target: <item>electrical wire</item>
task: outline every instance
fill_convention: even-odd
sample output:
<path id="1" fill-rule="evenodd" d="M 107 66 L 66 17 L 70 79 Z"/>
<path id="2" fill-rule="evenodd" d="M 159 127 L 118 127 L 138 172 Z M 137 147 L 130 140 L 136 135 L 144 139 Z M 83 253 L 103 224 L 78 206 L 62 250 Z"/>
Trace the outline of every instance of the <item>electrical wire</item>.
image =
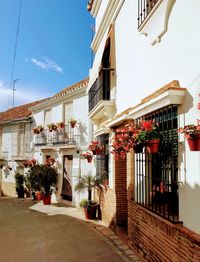
<path id="1" fill-rule="evenodd" d="M 20 0 L 19 14 L 18 15 L 17 28 L 15 42 L 14 50 L 13 59 L 11 73 L 10 81 L 10 85 L 8 99 L 8 106 L 9 108 L 9 103 L 11 90 L 13 83 L 13 77 L 14 73 L 15 65 L 17 50 L 18 40 L 19 32 L 20 24 L 21 14 L 22 4 L 22 0 Z"/>

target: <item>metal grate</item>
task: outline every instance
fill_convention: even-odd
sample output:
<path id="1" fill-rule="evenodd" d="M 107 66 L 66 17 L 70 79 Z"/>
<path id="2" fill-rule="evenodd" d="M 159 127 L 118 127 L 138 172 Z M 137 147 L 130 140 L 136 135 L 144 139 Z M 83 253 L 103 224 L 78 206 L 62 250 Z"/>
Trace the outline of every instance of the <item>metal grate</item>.
<path id="1" fill-rule="evenodd" d="M 62 129 L 55 131 L 50 132 L 48 129 L 46 129 L 40 134 L 36 134 L 35 137 L 35 146 L 45 146 L 45 145 L 49 146 L 56 145 L 54 146 L 61 145 L 73 145 L 80 144 L 80 132 L 78 128 L 77 127 L 73 128 L 70 127 L 70 125 L 65 125 L 64 129 Z"/>
<path id="2" fill-rule="evenodd" d="M 138 28 L 140 27 L 146 18 L 154 7 L 158 1 L 159 0 L 138 0 Z"/>
<path id="3" fill-rule="evenodd" d="M 104 177 L 105 178 L 106 176 L 108 180 L 109 174 L 109 136 L 108 134 L 104 134 L 99 136 L 98 135 L 97 139 L 101 144 L 104 148 L 104 149 L 101 154 L 96 156 L 96 173 L 99 175 Z"/>
<path id="4" fill-rule="evenodd" d="M 172 105 L 154 112 L 136 120 L 138 123 L 141 119 L 150 120 L 154 120 L 159 123 L 159 129 L 162 136 L 159 152 L 155 154 L 148 154 L 144 148 L 143 153 L 135 154 L 136 183 L 137 187 L 136 194 L 137 203 L 141 205 L 162 217 L 174 223 L 180 222 L 178 216 L 178 145 L 177 122 L 177 106 Z"/>

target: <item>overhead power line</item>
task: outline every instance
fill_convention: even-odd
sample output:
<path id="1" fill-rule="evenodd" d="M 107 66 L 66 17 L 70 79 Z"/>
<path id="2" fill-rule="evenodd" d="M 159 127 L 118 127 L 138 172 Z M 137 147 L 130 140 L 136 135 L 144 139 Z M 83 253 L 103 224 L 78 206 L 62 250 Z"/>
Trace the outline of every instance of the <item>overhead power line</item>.
<path id="1" fill-rule="evenodd" d="M 22 4 L 22 0 L 20 0 L 19 13 L 18 15 L 17 28 L 15 40 L 14 52 L 13 57 L 12 66 L 11 73 L 10 82 L 10 86 L 8 100 L 8 107 L 9 105 L 9 101 L 11 90 L 13 86 L 13 77 L 14 73 L 15 65 L 17 50 L 18 40 L 19 32 L 20 24 L 21 14 Z"/>

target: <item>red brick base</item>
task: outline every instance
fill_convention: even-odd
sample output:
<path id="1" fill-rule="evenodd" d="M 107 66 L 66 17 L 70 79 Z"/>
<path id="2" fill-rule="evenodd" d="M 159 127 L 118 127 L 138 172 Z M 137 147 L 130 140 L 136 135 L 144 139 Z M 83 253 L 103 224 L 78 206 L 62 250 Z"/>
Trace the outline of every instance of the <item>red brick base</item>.
<path id="1" fill-rule="evenodd" d="M 141 256 L 147 261 L 177 262 L 200 261 L 200 235 L 197 234 L 187 229 L 181 225 L 175 225 L 163 219 L 140 206 L 133 200 L 129 200 L 128 207 L 128 212 L 129 216 L 128 221 L 128 225 L 129 245 L 133 247 L 138 253 Z"/>

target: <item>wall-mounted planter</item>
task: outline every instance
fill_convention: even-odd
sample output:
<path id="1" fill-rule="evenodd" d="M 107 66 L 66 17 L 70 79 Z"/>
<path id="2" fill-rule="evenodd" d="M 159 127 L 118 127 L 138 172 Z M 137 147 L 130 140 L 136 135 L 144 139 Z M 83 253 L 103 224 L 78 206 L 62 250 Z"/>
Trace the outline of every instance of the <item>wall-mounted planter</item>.
<path id="1" fill-rule="evenodd" d="M 156 153 L 157 153 L 159 152 L 160 140 L 150 140 L 149 141 L 148 140 L 146 144 L 147 152 L 149 153 L 153 153 L 151 154 Z"/>
<path id="2" fill-rule="evenodd" d="M 191 151 L 200 151 L 200 133 L 198 134 L 193 134 L 188 136 L 187 139 L 190 150 Z"/>

